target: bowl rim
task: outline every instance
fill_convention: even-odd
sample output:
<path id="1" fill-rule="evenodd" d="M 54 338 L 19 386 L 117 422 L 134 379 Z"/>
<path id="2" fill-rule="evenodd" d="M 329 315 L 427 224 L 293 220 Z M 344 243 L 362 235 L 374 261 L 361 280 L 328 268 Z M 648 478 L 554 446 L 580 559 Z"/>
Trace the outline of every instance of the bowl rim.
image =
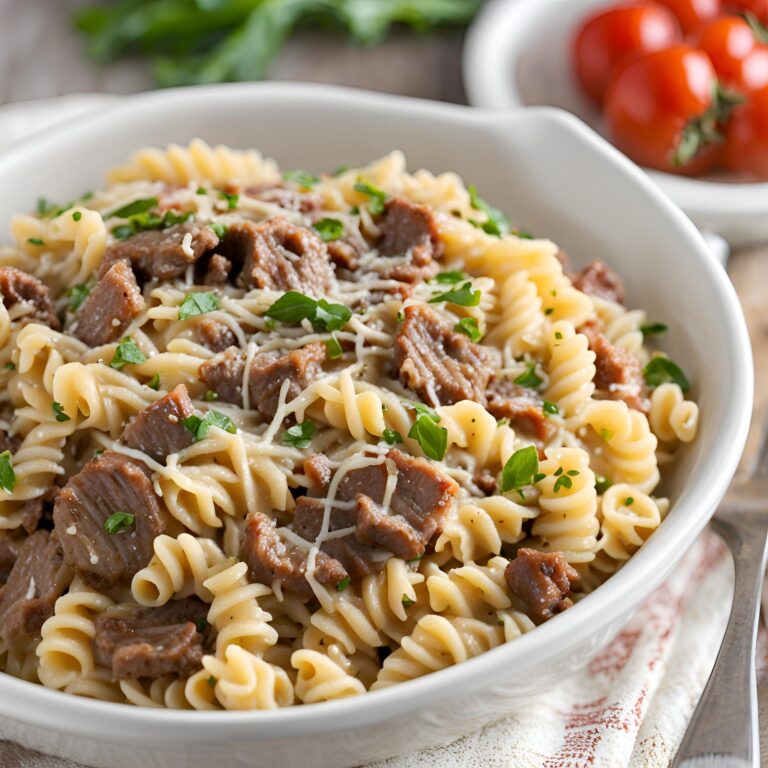
<path id="1" fill-rule="evenodd" d="M 486 73 L 498 68 L 498 42 L 507 29 L 524 27 L 528 19 L 533 17 L 532 4 L 519 0 L 488 0 L 475 19 L 466 36 L 462 62 L 462 75 L 469 102 L 479 108 L 496 109 L 531 108 L 523 99 L 514 81 L 502 85 L 500 81 L 487 78 Z M 704 217 L 725 215 L 742 218 L 768 213 L 768 182 L 727 182 L 682 176 L 646 168 L 646 173 L 673 198 L 675 202 L 692 215 Z M 542 7 L 547 2 L 554 9 L 567 0 L 538 0 Z M 509 61 L 517 60 L 520 49 L 510 52 Z"/>
<path id="2" fill-rule="evenodd" d="M 548 107 L 499 112 L 338 87 L 295 83 L 248 83 L 176 89 L 132 95 L 98 113 L 76 117 L 22 140 L 0 156 L 0 181 L 15 169 L 35 162 L 35 153 L 43 146 L 55 147 L 75 133 L 82 142 L 92 133 L 102 134 L 124 123 L 123 131 L 149 117 L 158 104 L 183 109 L 220 100 L 227 102 L 245 98 L 273 105 L 297 102 L 320 109 L 353 108 L 364 114 L 366 109 L 385 106 L 392 116 L 412 121 L 437 116 L 480 135 L 519 123 L 538 121 L 568 133 L 624 173 L 626 183 L 641 187 L 658 214 L 678 230 L 681 248 L 705 276 L 718 298 L 732 353 L 733 398 L 719 406 L 723 426 L 717 442 L 703 453 L 697 473 L 710 478 L 710 482 L 686 487 L 676 505 L 677 511 L 623 569 L 576 606 L 524 636 L 461 664 L 365 696 L 267 711 L 235 712 L 150 709 L 87 699 L 62 693 L 0 673 L 0 716 L 34 725 L 40 723 L 39 712 L 45 712 L 45 726 L 73 735 L 100 726 L 96 739 L 129 744 L 138 727 L 147 744 L 168 743 L 179 726 L 190 743 L 217 741 L 234 736 L 267 739 L 342 731 L 376 724 L 435 704 L 451 690 L 466 696 L 493 685 L 498 666 L 542 661 L 617 619 L 626 609 L 626 595 L 647 595 L 662 581 L 660 564 L 678 560 L 704 527 L 734 474 L 745 442 L 751 415 L 753 380 L 751 350 L 746 325 L 735 290 L 690 220 L 651 181 L 647 175 L 576 117 L 564 111 Z"/>

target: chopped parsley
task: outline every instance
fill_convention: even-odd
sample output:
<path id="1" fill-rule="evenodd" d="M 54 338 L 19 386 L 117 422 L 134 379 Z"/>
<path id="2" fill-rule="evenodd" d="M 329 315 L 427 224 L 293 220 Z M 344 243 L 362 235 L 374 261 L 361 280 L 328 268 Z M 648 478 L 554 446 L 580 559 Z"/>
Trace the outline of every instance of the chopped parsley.
<path id="1" fill-rule="evenodd" d="M 227 229 L 226 225 L 219 222 L 210 222 L 208 225 L 210 229 L 214 232 L 219 239 L 221 239 L 225 236 Z"/>
<path id="2" fill-rule="evenodd" d="M 501 492 L 505 493 L 515 490 L 519 490 L 533 483 L 538 472 L 539 465 L 538 460 L 538 451 L 533 444 L 514 452 L 504 465 L 501 475 Z"/>
<path id="3" fill-rule="evenodd" d="M 75 222 L 79 222 L 80 221 L 82 217 L 82 213 L 79 211 L 74 211 L 72 214 L 72 218 Z"/>
<path id="4" fill-rule="evenodd" d="M 16 365 L 11 361 L 9 361 L 4 366 L 6 370 L 8 370 L 12 371 L 16 369 Z"/>
<path id="5" fill-rule="evenodd" d="M 631 506 L 634 502 L 634 498 L 632 497 L 626 497 L 624 501 L 624 506 Z"/>
<path id="6" fill-rule="evenodd" d="M 233 421 L 226 415 L 215 410 L 209 410 L 202 419 L 194 414 L 182 420 L 184 426 L 193 436 L 195 442 L 199 442 L 207 437 L 211 427 L 217 427 L 231 434 L 237 433 L 237 428 Z"/>
<path id="7" fill-rule="evenodd" d="M 65 413 L 62 405 L 56 401 L 52 401 L 52 409 L 56 422 L 66 422 L 72 419 L 71 417 Z"/>
<path id="8" fill-rule="evenodd" d="M 219 193 L 220 199 L 226 200 L 228 209 L 232 210 L 237 208 L 240 198 L 239 194 L 222 191 Z"/>
<path id="9" fill-rule="evenodd" d="M 468 336 L 472 342 L 478 342 L 482 339 L 483 335 L 478 326 L 477 320 L 472 317 L 464 317 L 454 326 L 454 330 Z"/>
<path id="10" fill-rule="evenodd" d="M 109 366 L 119 371 L 127 364 L 140 364 L 146 362 L 147 358 L 132 338 L 128 337 L 124 337 L 119 343 L 117 347 L 113 358 Z"/>
<path id="11" fill-rule="evenodd" d="M 13 467 L 13 461 L 11 451 L 5 450 L 0 455 L 0 487 L 7 493 L 12 493 L 16 483 L 16 476 Z"/>
<path id="12" fill-rule="evenodd" d="M 207 390 L 203 398 L 208 402 L 212 402 L 217 400 L 219 396 L 215 391 L 211 390 Z"/>
<path id="13" fill-rule="evenodd" d="M 219 298 L 215 292 L 210 291 L 204 292 L 193 292 L 187 294 L 179 307 L 179 320 L 184 320 L 219 309 L 220 305 Z"/>
<path id="14" fill-rule="evenodd" d="M 105 218 L 130 218 L 145 213 L 153 208 L 158 206 L 159 202 L 155 196 L 150 198 L 138 199 L 108 214 Z"/>
<path id="15" fill-rule="evenodd" d="M 654 388 L 665 382 L 673 382 L 679 385 L 683 391 L 687 391 L 690 387 L 689 381 L 680 367 L 667 357 L 658 356 L 651 359 L 646 365 L 643 370 L 646 383 L 648 386 Z"/>
<path id="16" fill-rule="evenodd" d="M 284 445 L 291 446 L 300 449 L 304 449 L 308 447 L 315 432 L 315 424 L 310 421 L 304 421 L 293 426 L 286 430 L 282 437 L 282 441 Z"/>
<path id="17" fill-rule="evenodd" d="M 595 488 L 598 495 L 602 495 L 607 490 L 611 487 L 612 483 L 606 476 L 596 475 L 595 480 Z"/>
<path id="18" fill-rule="evenodd" d="M 610 430 L 606 428 L 600 429 L 600 434 L 601 438 L 604 442 L 608 442 L 614 437 L 614 433 Z"/>
<path id="19" fill-rule="evenodd" d="M 403 594 L 401 599 L 402 605 L 406 608 L 407 608 L 415 604 L 415 601 L 409 597 L 407 595 Z"/>
<path id="20" fill-rule="evenodd" d="M 202 633 L 206 630 L 209 625 L 207 620 L 200 618 L 195 621 L 196 628 L 198 632 Z"/>
<path id="21" fill-rule="evenodd" d="M 549 307 L 544 310 L 544 314 L 548 316 L 553 314 L 554 310 L 554 308 L 553 307 Z"/>
<path id="22" fill-rule="evenodd" d="M 404 400 L 405 404 L 416 412 L 417 416 L 425 415 L 437 423 L 442 419 L 437 412 L 425 404 L 413 401 Z"/>
<path id="23" fill-rule="evenodd" d="M 158 371 L 154 375 L 146 385 L 150 388 L 156 391 L 160 389 L 160 376 Z"/>
<path id="24" fill-rule="evenodd" d="M 529 389 L 538 389 L 543 384 L 543 380 L 535 373 L 536 363 L 534 362 L 530 362 L 526 364 L 527 366 L 527 370 L 514 379 L 514 383 Z"/>
<path id="25" fill-rule="evenodd" d="M 558 493 L 561 488 L 571 489 L 573 484 L 571 477 L 567 474 L 562 474 L 562 468 L 559 469 L 561 473 L 556 479 L 553 489 L 553 493 Z"/>
<path id="26" fill-rule="evenodd" d="M 167 210 L 163 216 L 155 213 L 145 212 L 130 216 L 127 224 L 116 226 L 111 231 L 114 237 L 120 240 L 128 239 L 139 232 L 153 230 L 162 230 L 186 222 L 195 216 L 193 211 L 178 213 L 172 210 Z"/>
<path id="27" fill-rule="evenodd" d="M 551 415 L 555 415 L 559 414 L 559 407 L 555 404 L 549 401 L 545 400 L 542 405 L 542 409 L 545 414 Z"/>
<path id="28" fill-rule="evenodd" d="M 344 224 L 340 220 L 332 218 L 323 218 L 313 224 L 313 228 L 316 230 L 320 237 L 325 242 L 329 242 L 337 240 L 343 236 L 344 232 Z"/>
<path id="29" fill-rule="evenodd" d="M 471 223 L 484 231 L 488 234 L 497 237 L 501 237 L 510 233 L 511 227 L 510 221 L 502 211 L 489 205 L 486 201 L 479 197 L 477 189 L 475 185 L 469 185 L 468 190 L 470 198 L 470 204 L 473 209 L 481 211 L 485 213 L 487 217 L 486 222 L 478 222 L 474 220 L 470 220 Z"/>
<path id="30" fill-rule="evenodd" d="M 205 187 L 199 186 L 196 190 L 196 194 L 199 195 L 203 195 L 207 194 L 207 191 Z"/>
<path id="31" fill-rule="evenodd" d="M 42 246 L 44 245 L 44 241 L 40 238 L 36 237 L 31 237 L 27 238 L 27 243 L 37 246 Z"/>
<path id="32" fill-rule="evenodd" d="M 385 428 L 383 432 L 382 436 L 385 442 L 390 445 L 398 444 L 403 442 L 403 437 L 398 431 L 387 428 Z"/>
<path id="33" fill-rule="evenodd" d="M 350 583 L 350 578 L 351 577 L 347 576 L 337 583 L 335 587 L 337 591 L 342 592 L 346 590 Z"/>
<path id="34" fill-rule="evenodd" d="M 65 293 L 68 299 L 68 307 L 70 311 L 76 311 L 87 297 L 91 291 L 94 283 L 90 281 L 85 283 L 75 285 L 68 289 Z"/>
<path id="35" fill-rule="evenodd" d="M 354 190 L 369 197 L 369 201 L 368 208 L 371 214 L 376 215 L 383 214 L 387 197 L 387 193 L 373 185 L 363 182 L 359 182 L 354 185 Z"/>
<path id="36" fill-rule="evenodd" d="M 341 357 L 343 353 L 341 345 L 335 336 L 331 335 L 329 339 L 325 340 L 326 354 L 328 359 L 337 359 Z"/>
<path id="37" fill-rule="evenodd" d="M 302 170 L 291 170 L 283 173 L 284 180 L 294 183 L 302 189 L 310 189 L 322 180 L 317 176 Z"/>
<path id="38" fill-rule="evenodd" d="M 666 334 L 668 329 L 667 325 L 660 323 L 652 323 L 639 327 L 644 339 L 655 336 Z"/>
<path id="39" fill-rule="evenodd" d="M 478 289 L 473 288 L 472 284 L 468 281 L 459 288 L 453 288 L 445 292 L 436 295 L 429 299 L 429 303 L 435 303 L 446 302 L 462 306 L 476 306 L 480 303 L 482 292 Z"/>
<path id="40" fill-rule="evenodd" d="M 468 277 L 464 272 L 458 271 L 445 271 L 437 274 L 430 282 L 435 282 L 437 283 L 454 285 L 459 282 L 468 278 Z"/>
<path id="41" fill-rule="evenodd" d="M 352 311 L 346 306 L 329 302 L 324 299 L 317 300 L 295 291 L 288 291 L 268 308 L 264 315 L 269 318 L 288 324 L 300 323 L 303 319 L 309 319 L 316 331 L 331 331 L 340 330 L 351 319 Z"/>
<path id="42" fill-rule="evenodd" d="M 448 430 L 444 427 L 438 426 L 435 419 L 427 413 L 423 413 L 416 418 L 407 436 L 416 440 L 427 457 L 439 461 L 443 459 L 447 450 Z"/>
<path id="43" fill-rule="evenodd" d="M 111 535 L 117 535 L 125 532 L 135 526 L 135 515 L 124 512 L 116 512 L 108 517 L 105 521 L 104 526 L 105 531 Z"/>
<path id="44" fill-rule="evenodd" d="M 212 688 L 216 686 L 217 682 L 217 678 L 215 676 L 211 675 L 206 679 L 207 684 Z"/>

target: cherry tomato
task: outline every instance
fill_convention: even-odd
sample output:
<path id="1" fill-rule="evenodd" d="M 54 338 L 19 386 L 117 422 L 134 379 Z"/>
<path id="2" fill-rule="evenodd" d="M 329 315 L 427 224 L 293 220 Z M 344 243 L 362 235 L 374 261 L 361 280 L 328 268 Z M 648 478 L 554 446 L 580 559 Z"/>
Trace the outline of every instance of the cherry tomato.
<path id="1" fill-rule="evenodd" d="M 711 60 L 721 84 L 728 88 L 743 92 L 756 90 L 768 84 L 768 46 L 758 42 L 752 29 L 744 19 L 736 16 L 724 16 L 707 23 L 693 36 L 693 43 L 707 54 Z"/>
<path id="2" fill-rule="evenodd" d="M 672 11 L 686 36 L 705 22 L 718 17 L 721 13 L 721 0 L 656 0 Z"/>
<path id="3" fill-rule="evenodd" d="M 745 103 L 734 110 L 726 128 L 726 141 L 723 156 L 723 163 L 730 170 L 768 181 L 768 86 L 751 94 Z"/>
<path id="4" fill-rule="evenodd" d="M 712 140 L 711 132 L 703 130 L 710 124 L 702 119 L 713 109 L 713 100 L 716 89 L 716 75 L 710 60 L 704 52 L 685 45 L 677 45 L 665 50 L 649 53 L 630 60 L 617 71 L 610 85 L 606 98 L 605 116 L 609 134 L 616 145 L 639 164 L 664 171 L 689 174 L 701 173 L 711 167 L 719 148 Z M 696 129 L 702 122 L 702 131 Z"/>
<path id="5" fill-rule="evenodd" d="M 602 104 L 607 86 L 614 71 L 629 55 L 666 48 L 681 38 L 673 13 L 659 5 L 636 2 L 599 11 L 588 17 L 581 26 L 573 44 L 572 53 L 574 69 L 579 82 L 592 101 L 597 105 Z"/>
<path id="6" fill-rule="evenodd" d="M 726 9 L 735 13 L 751 13 L 760 21 L 764 24 L 768 24 L 768 0 L 726 0 Z"/>

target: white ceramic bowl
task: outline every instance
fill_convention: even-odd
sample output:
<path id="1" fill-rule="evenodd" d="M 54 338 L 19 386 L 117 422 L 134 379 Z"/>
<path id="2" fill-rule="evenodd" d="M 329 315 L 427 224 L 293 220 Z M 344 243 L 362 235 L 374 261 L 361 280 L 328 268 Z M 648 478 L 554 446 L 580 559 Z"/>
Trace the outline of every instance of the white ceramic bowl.
<path id="1" fill-rule="evenodd" d="M 468 35 L 464 51 L 464 80 L 470 103 L 478 107 L 490 109 L 505 109 L 523 106 L 556 106 L 575 113 L 599 131 L 602 127 L 600 115 L 583 95 L 572 73 L 570 62 L 571 42 L 582 19 L 596 7 L 616 5 L 617 0 L 490 0 L 484 6 Z M 722 235 L 734 246 L 768 241 L 768 183 L 725 182 L 687 178 L 649 170 L 653 181 L 702 228 Z"/>
<path id="2" fill-rule="evenodd" d="M 691 376 L 702 411 L 700 435 L 665 486 L 675 503 L 667 519 L 637 555 L 605 585 L 570 610 L 514 642 L 468 662 L 406 684 L 355 699 L 259 713 L 175 712 L 107 704 L 59 694 L 0 674 L 0 736 L 101 767 L 130 768 L 177 764 L 193 768 L 240 766 L 349 766 L 450 741 L 498 717 L 581 665 L 619 630 L 639 603 L 661 583 L 704 526 L 732 477 L 745 439 L 751 411 L 753 377 L 749 341 L 739 304 L 730 283 L 689 220 L 633 165 L 572 115 L 547 108 L 500 113 L 317 86 L 262 84 L 165 91 L 130 98 L 114 108 L 61 125 L 15 146 L 0 159 L 0 221 L 4 227 L 13 212 L 33 207 L 38 194 L 61 200 L 102 184 L 103 171 L 142 145 L 187 141 L 197 136 L 237 147 L 256 146 L 288 168 L 320 170 L 364 162 L 397 147 L 406 151 L 412 168 L 453 169 L 478 186 L 485 198 L 508 211 L 520 226 L 555 238 L 578 261 L 603 256 L 627 278 L 630 301 L 671 326 L 669 350 Z"/>

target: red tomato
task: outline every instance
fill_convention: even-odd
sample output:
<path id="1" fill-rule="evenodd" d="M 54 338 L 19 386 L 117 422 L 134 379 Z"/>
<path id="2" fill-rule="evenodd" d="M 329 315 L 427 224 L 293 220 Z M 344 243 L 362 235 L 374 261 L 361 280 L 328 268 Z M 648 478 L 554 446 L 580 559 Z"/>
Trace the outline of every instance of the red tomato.
<path id="1" fill-rule="evenodd" d="M 690 33 L 705 22 L 718 17 L 721 13 L 721 0 L 656 0 L 660 3 L 668 7 L 676 17 L 684 34 Z"/>
<path id="2" fill-rule="evenodd" d="M 627 4 L 600 11 L 588 17 L 583 23 L 574 41 L 572 51 L 573 65 L 578 80 L 585 91 L 596 105 L 601 105 L 610 79 L 617 66 L 631 54 L 664 49 L 680 39 L 680 33 L 673 14 L 666 8 L 648 2 Z"/>
<path id="3" fill-rule="evenodd" d="M 727 168 L 733 171 L 750 175 L 768 181 L 768 86 L 750 94 L 747 102 L 735 109 L 732 114 L 726 129 L 726 140 L 723 157 L 723 161 Z"/>
<path id="4" fill-rule="evenodd" d="M 716 73 L 706 54 L 690 46 L 677 45 L 665 50 L 650 53 L 630 60 L 615 75 L 607 92 L 605 115 L 609 133 L 616 146 L 641 165 L 675 173 L 696 174 L 707 170 L 713 162 L 719 147 L 699 131 L 694 130 L 703 116 L 713 107 L 713 95 L 716 90 Z"/>
<path id="5" fill-rule="evenodd" d="M 693 43 L 710 57 L 720 82 L 726 87 L 742 92 L 756 90 L 768 84 L 768 46 L 758 42 L 752 29 L 744 19 L 736 16 L 723 16 L 704 25 L 694 36 Z"/>
<path id="6" fill-rule="evenodd" d="M 751 13 L 755 16 L 764 24 L 768 24 L 768 0 L 726 0 L 725 5 L 726 9 L 735 13 L 743 13 L 747 12 Z"/>

